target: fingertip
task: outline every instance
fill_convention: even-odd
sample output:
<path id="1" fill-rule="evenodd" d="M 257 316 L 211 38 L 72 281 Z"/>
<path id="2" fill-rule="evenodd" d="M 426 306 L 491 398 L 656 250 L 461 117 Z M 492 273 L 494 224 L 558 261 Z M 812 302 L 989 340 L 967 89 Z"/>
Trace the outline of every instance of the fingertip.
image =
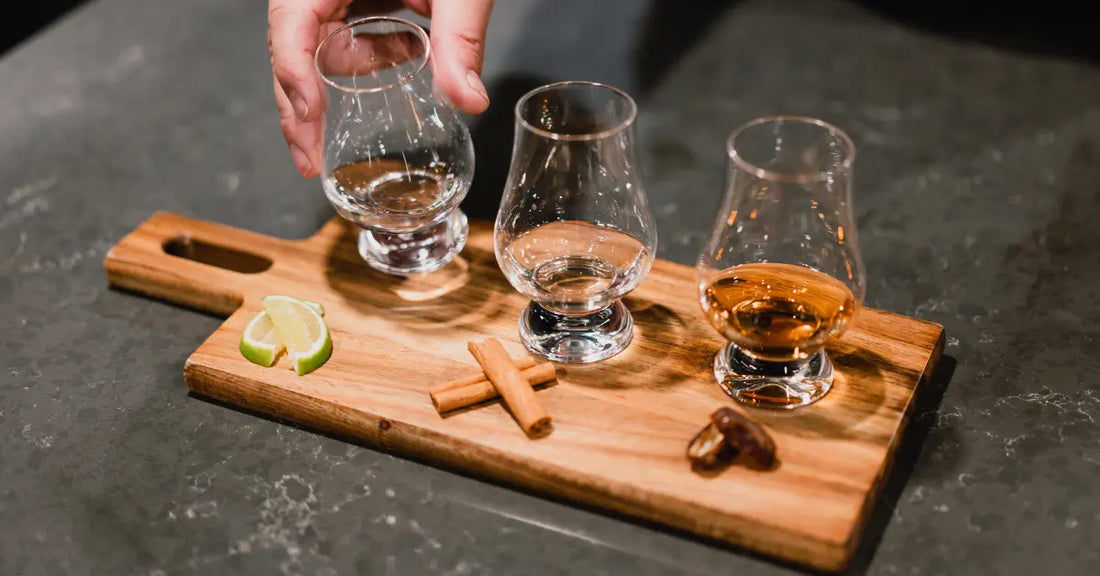
<path id="1" fill-rule="evenodd" d="M 291 143 L 289 147 L 292 158 L 296 168 L 302 176 L 307 178 L 312 177 L 314 171 L 313 164 L 308 156 L 297 144 Z"/>
<path id="2" fill-rule="evenodd" d="M 489 106 L 489 100 L 478 97 L 468 98 L 461 104 L 456 104 L 456 107 L 463 112 L 469 114 L 480 114 L 486 111 Z"/>
<path id="3" fill-rule="evenodd" d="M 298 82 L 291 82 L 283 85 L 284 90 L 293 109 L 295 116 L 299 122 L 308 123 L 319 119 L 323 109 L 322 99 L 317 88 L 306 83 Z"/>
<path id="4" fill-rule="evenodd" d="M 473 114 L 480 114 L 488 108 L 490 102 L 487 92 L 478 75 L 474 70 L 459 72 L 448 76 L 447 80 L 443 85 L 444 90 L 454 106 L 464 113 Z"/>
<path id="5" fill-rule="evenodd" d="M 320 146 L 311 146 L 302 140 L 304 139 L 308 141 L 307 135 L 301 134 L 297 134 L 296 139 L 292 140 L 288 135 L 287 143 L 291 158 L 296 169 L 303 178 L 312 178 L 319 175 L 322 167 L 322 163 Z"/>
<path id="6" fill-rule="evenodd" d="M 447 96 L 455 106 L 464 113 L 477 114 L 484 112 L 489 106 L 490 98 L 477 70 L 481 68 L 481 56 L 477 51 L 464 51 L 452 43 L 453 36 L 442 35 L 432 43 L 433 53 L 437 59 L 433 69 Z"/>
<path id="7" fill-rule="evenodd" d="M 297 90 L 287 90 L 287 96 L 292 105 L 296 116 L 299 121 L 306 121 L 310 113 L 310 108 L 307 102 Z"/>
<path id="8" fill-rule="evenodd" d="M 304 176 L 307 178 L 312 178 L 320 175 L 323 166 L 323 162 L 321 156 L 321 150 L 319 149 L 312 151 L 311 168 Z"/>
<path id="9" fill-rule="evenodd" d="M 468 99 L 467 106 L 462 110 L 469 113 L 480 113 L 487 109 L 490 101 L 485 87 L 478 73 L 473 70 L 468 70 L 465 79 L 468 89 L 473 93 L 472 97 Z"/>
<path id="10" fill-rule="evenodd" d="M 314 86 L 305 99 L 306 105 L 306 109 L 305 114 L 300 117 L 301 121 L 307 123 L 315 122 L 321 119 L 324 111 L 324 105 L 323 98 L 318 87 Z"/>

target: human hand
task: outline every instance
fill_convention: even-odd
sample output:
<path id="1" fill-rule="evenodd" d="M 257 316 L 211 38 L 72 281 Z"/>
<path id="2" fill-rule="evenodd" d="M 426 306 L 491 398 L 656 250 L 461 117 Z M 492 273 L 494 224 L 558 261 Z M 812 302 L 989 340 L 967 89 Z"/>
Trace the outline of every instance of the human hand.
<path id="1" fill-rule="evenodd" d="M 320 39 L 343 24 L 353 0 L 269 0 L 268 42 L 274 79 L 274 92 L 282 129 L 295 166 L 304 177 L 314 177 L 320 172 L 322 150 L 322 88 L 313 63 L 314 53 Z M 480 113 L 489 106 L 488 96 L 480 79 L 485 35 L 493 0 L 369 0 L 366 8 L 373 12 L 383 12 L 406 6 L 420 15 L 431 18 L 431 40 L 433 55 L 433 72 L 439 85 L 457 107 L 466 113 Z"/>

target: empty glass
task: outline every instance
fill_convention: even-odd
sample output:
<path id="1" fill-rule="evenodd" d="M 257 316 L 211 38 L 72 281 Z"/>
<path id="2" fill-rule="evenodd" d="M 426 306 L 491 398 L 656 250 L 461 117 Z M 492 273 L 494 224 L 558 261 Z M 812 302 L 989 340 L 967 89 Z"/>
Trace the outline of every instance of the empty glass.
<path id="1" fill-rule="evenodd" d="M 358 244 L 360 253 L 371 266 L 386 273 L 402 275 L 435 270 L 447 264 L 465 245 L 468 229 L 466 216 L 457 208 L 473 180 L 474 154 L 468 129 L 443 94 L 434 94 L 429 65 L 430 45 L 426 31 L 410 21 L 391 17 L 370 17 L 351 22 L 330 34 L 320 44 L 314 57 L 317 70 L 326 86 L 325 146 L 322 176 L 325 195 L 341 216 L 362 227 Z"/>
<path id="2" fill-rule="evenodd" d="M 655 225 L 648 204 L 635 157 L 633 125 L 638 110 L 629 95 L 613 87 L 591 82 L 564 82 L 540 87 L 524 95 L 515 106 L 515 138 L 509 175 L 495 225 L 495 251 L 498 262 L 513 287 L 533 300 L 518 321 L 522 341 L 534 354 L 560 362 L 595 362 L 624 350 L 633 337 L 633 320 L 620 298 L 637 286 L 651 268 L 657 241 Z"/>
<path id="3" fill-rule="evenodd" d="M 785 408 L 803 406 L 824 397 L 833 383 L 833 368 L 823 346 L 843 333 L 864 297 L 865 281 L 850 201 L 854 144 L 843 131 L 818 119 L 794 116 L 776 116 L 757 119 L 733 131 L 726 144 L 730 162 L 726 189 L 713 230 L 697 261 L 699 299 L 708 322 L 730 342 L 715 357 L 714 373 L 727 394 L 749 405 Z"/>

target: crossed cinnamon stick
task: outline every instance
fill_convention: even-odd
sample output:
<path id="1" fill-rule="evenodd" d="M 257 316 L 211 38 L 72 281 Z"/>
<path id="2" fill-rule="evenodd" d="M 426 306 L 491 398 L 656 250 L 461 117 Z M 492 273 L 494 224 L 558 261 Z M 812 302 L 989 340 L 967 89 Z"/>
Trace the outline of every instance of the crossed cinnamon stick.
<path id="1" fill-rule="evenodd" d="M 523 430 L 529 434 L 537 434 L 546 430 L 551 422 L 551 418 L 536 397 L 532 387 L 555 380 L 556 372 L 552 362 L 539 362 L 530 358 L 513 360 L 495 338 L 488 338 L 483 342 L 468 342 L 468 348 L 483 370 L 483 374 L 466 377 L 433 388 L 429 392 L 433 404 L 440 414 L 466 407 L 498 397 L 502 398 Z"/>

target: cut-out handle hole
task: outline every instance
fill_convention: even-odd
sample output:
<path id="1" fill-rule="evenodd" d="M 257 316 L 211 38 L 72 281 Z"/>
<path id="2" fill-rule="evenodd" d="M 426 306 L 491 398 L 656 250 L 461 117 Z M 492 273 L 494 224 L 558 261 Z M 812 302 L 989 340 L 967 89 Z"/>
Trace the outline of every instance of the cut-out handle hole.
<path id="1" fill-rule="evenodd" d="M 210 243 L 185 235 L 181 235 L 164 242 L 163 249 L 167 254 L 199 262 L 220 268 L 247 274 L 253 274 L 263 272 L 271 267 L 272 261 L 266 257 Z"/>

